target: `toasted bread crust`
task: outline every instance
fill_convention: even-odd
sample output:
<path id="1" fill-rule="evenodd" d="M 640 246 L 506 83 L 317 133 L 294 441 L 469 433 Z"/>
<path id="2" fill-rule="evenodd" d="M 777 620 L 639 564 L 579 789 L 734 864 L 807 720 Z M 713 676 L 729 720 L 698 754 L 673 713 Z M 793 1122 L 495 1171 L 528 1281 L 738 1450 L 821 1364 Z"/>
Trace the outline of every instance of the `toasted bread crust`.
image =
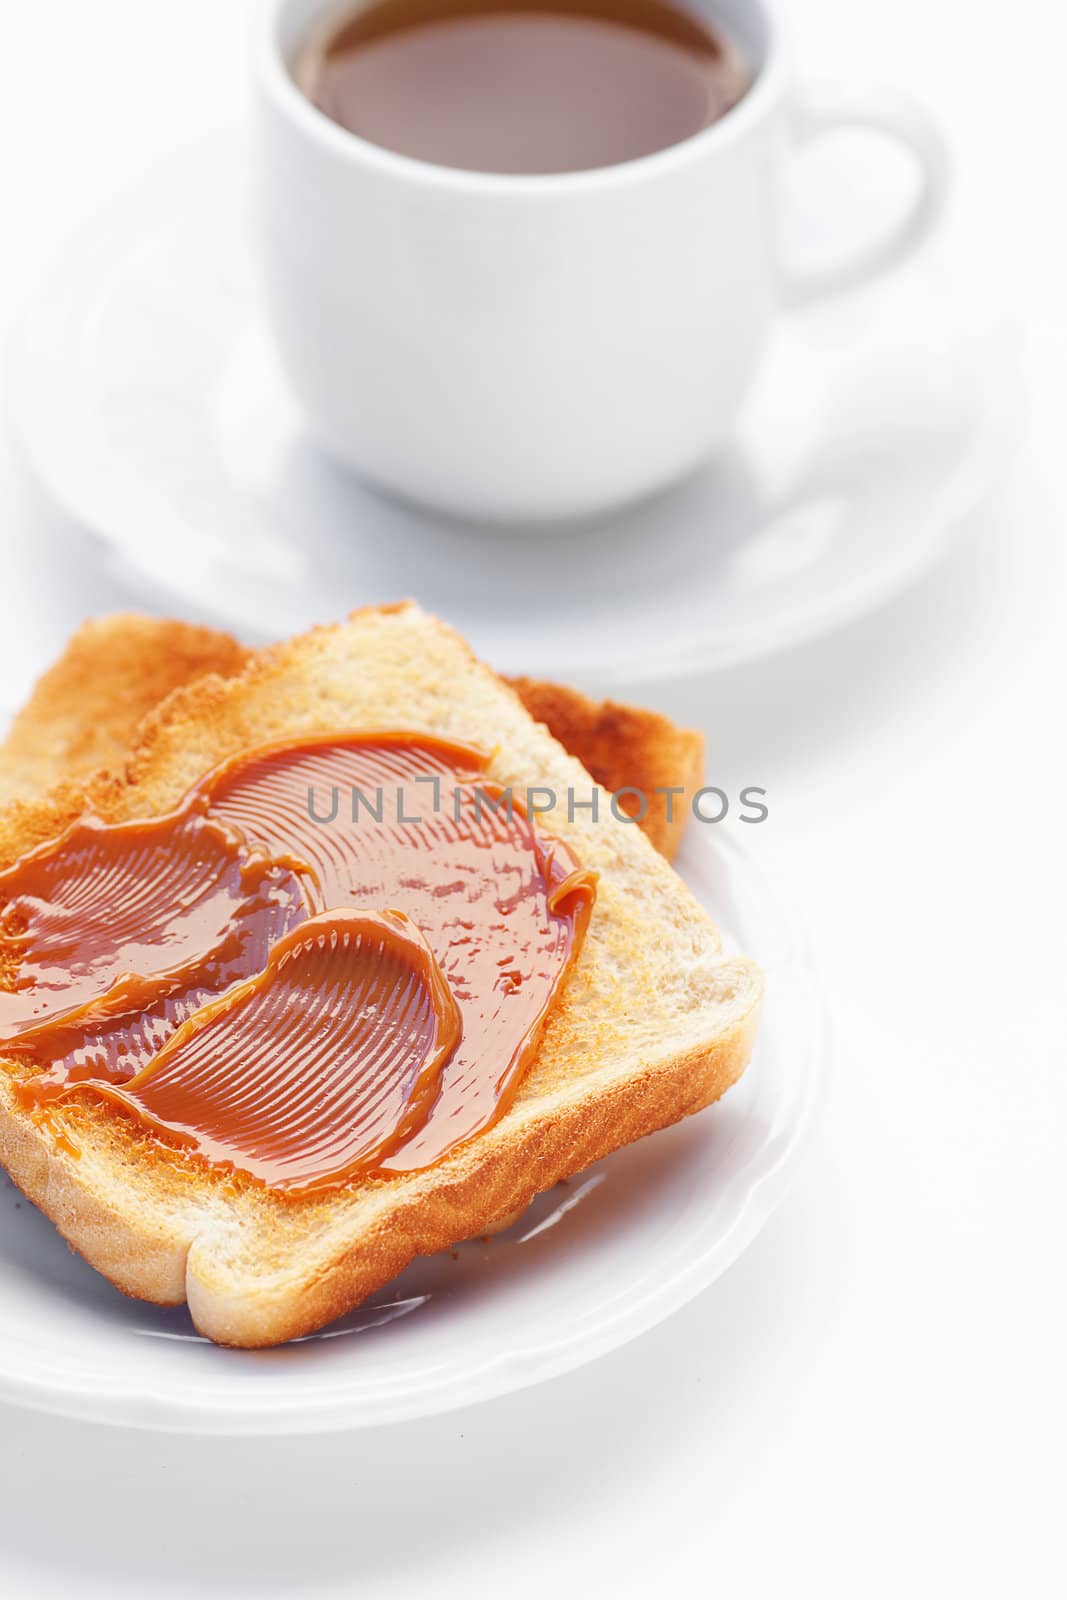
<path id="1" fill-rule="evenodd" d="M 122 1212 L 84 1188 L 76 1164 L 55 1158 L 24 1119 L 5 1115 L 7 1087 L 0 1077 L 0 1163 L 27 1197 L 51 1218 L 66 1241 L 125 1296 L 166 1307 L 187 1303 L 198 1330 L 219 1345 L 248 1349 L 273 1347 L 333 1322 L 402 1272 L 417 1256 L 430 1255 L 519 1219 L 536 1195 L 651 1131 L 663 1129 L 716 1102 L 742 1075 L 751 1051 L 758 1015 L 756 1011 L 712 1053 L 691 1052 L 665 1072 L 652 1072 L 587 1104 L 579 1115 L 565 1119 L 546 1115 L 495 1145 L 489 1158 L 444 1174 L 431 1197 L 413 1196 L 381 1216 L 359 1251 L 341 1250 L 318 1275 L 284 1300 L 269 1296 L 259 1304 L 236 1301 L 212 1283 L 210 1257 L 202 1260 L 181 1218 L 132 1230 Z"/>
<path id="2" fill-rule="evenodd" d="M 99 769 L 122 770 L 136 740 L 139 724 L 172 693 L 212 674 L 225 679 L 239 672 L 252 655 L 229 634 L 173 621 L 125 612 L 87 623 L 76 633 L 58 661 L 44 674 L 0 749 L 0 801 L 33 799 L 63 780 L 82 777 Z M 523 676 L 508 680 L 536 721 L 541 722 L 609 794 L 632 788 L 647 796 L 648 809 L 640 824 L 660 853 L 672 860 L 680 845 L 688 813 L 685 797 L 698 790 L 703 780 L 704 748 L 701 734 L 680 728 L 658 713 L 605 701 L 599 703 L 569 688 Z M 621 804 L 633 816 L 637 802 L 632 795 Z M 672 788 L 686 792 L 672 801 L 661 790 Z"/>
<path id="3" fill-rule="evenodd" d="M 762 984 L 752 963 L 722 957 L 715 928 L 634 826 L 559 817 L 550 824 L 602 878 L 598 903 L 582 953 L 554 1009 L 535 1061 L 514 1104 L 496 1125 L 426 1171 L 373 1180 L 325 1198 L 293 1202 L 161 1146 L 129 1119 L 78 1099 L 60 1103 L 41 1126 L 15 1102 L 13 1063 L 0 1061 L 0 1160 L 76 1249 L 126 1293 L 168 1304 L 187 1298 L 197 1327 L 218 1342 L 250 1347 L 273 1344 L 315 1330 L 391 1279 L 411 1258 L 480 1232 L 548 1186 L 616 1148 L 708 1104 L 741 1075 L 751 1046 Z M 122 773 L 62 786 L 48 797 L 0 812 L 0 864 L 58 832 L 89 803 L 106 818 L 159 815 L 218 760 L 272 738 L 347 727 L 402 726 L 494 747 L 490 774 L 500 783 L 580 783 L 582 770 L 451 632 L 410 606 L 358 613 L 349 625 L 319 631 L 255 655 L 229 680 L 209 676 L 176 692 L 145 723 Z"/>
<path id="4" fill-rule="evenodd" d="M 176 688 L 194 683 L 209 673 L 226 677 L 240 670 L 249 654 L 232 636 L 209 629 L 132 613 L 122 613 L 83 624 L 54 665 L 42 676 L 0 748 L 0 801 L 32 798 L 63 779 L 81 776 L 101 768 L 121 767 L 140 722 Z"/>
<path id="5" fill-rule="evenodd" d="M 85 1184 L 79 1157 L 53 1144 L 45 1129 L 17 1109 L 11 1085 L 0 1069 L 0 1164 L 27 1198 L 50 1218 L 68 1243 L 119 1290 L 130 1297 L 165 1306 L 182 1305 L 186 1299 L 187 1227 L 177 1220 L 168 1227 L 165 1217 L 145 1218 L 142 1226 L 132 1230 L 127 1212 L 97 1187 Z"/>
<path id="6" fill-rule="evenodd" d="M 736 1031 L 712 1053 L 692 1052 L 663 1072 L 650 1072 L 585 1104 L 580 1114 L 569 1117 L 542 1116 L 496 1142 L 486 1158 L 443 1173 L 431 1196 L 402 1202 L 379 1219 L 360 1253 L 340 1252 L 323 1273 L 289 1302 L 265 1304 L 253 1313 L 214 1290 L 208 1272 L 201 1278 L 195 1248 L 189 1260 L 188 1301 L 196 1326 L 216 1343 L 243 1348 L 268 1347 L 299 1337 L 308 1326 L 325 1327 L 404 1271 L 416 1257 L 435 1253 L 491 1230 L 499 1218 L 520 1216 L 538 1194 L 651 1131 L 665 1128 L 714 1103 L 740 1078 L 751 1052 L 757 1018 L 751 1012 L 747 1027 Z"/>
<path id="7" fill-rule="evenodd" d="M 679 727 L 661 714 L 609 701 L 595 701 L 571 689 L 548 682 L 522 677 L 507 680 L 519 695 L 529 713 L 582 762 L 588 772 L 609 794 L 620 795 L 621 809 L 636 817 L 643 795 L 647 810 L 639 823 L 653 844 L 670 861 L 680 846 L 689 812 L 688 802 L 703 784 L 705 754 L 702 734 Z M 671 796 L 664 791 L 682 791 Z"/>

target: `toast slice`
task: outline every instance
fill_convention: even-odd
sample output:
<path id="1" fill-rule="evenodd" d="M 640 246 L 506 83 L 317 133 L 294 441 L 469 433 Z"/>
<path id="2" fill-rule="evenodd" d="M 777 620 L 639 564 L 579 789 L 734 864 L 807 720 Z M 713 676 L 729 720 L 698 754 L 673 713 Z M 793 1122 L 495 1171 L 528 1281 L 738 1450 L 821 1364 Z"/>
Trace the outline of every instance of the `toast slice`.
<path id="1" fill-rule="evenodd" d="M 424 1171 L 371 1178 L 324 1197 L 290 1198 L 178 1154 L 103 1102 L 75 1097 L 50 1105 L 46 1122 L 21 1109 L 14 1090 L 14 1063 L 0 1058 L 0 1164 L 88 1261 L 127 1294 L 162 1304 L 187 1303 L 198 1330 L 219 1343 L 252 1348 L 277 1344 L 324 1326 L 396 1276 L 416 1255 L 433 1253 L 524 1207 L 539 1192 L 625 1144 L 709 1105 L 741 1076 L 753 1045 L 761 991 L 759 970 L 746 959 L 723 957 L 715 926 L 638 829 L 611 816 L 560 812 L 542 820 L 601 879 L 590 927 L 516 1098 L 501 1120 Z M 59 833 L 90 806 L 108 821 L 163 815 L 211 768 L 259 744 L 318 733 L 394 728 L 467 742 L 490 752 L 488 776 L 506 787 L 589 788 L 585 771 L 453 632 L 412 605 L 359 611 L 345 624 L 314 632 L 256 654 L 228 681 L 210 676 L 172 695 L 146 723 L 123 773 L 64 783 L 44 798 L 0 812 L 0 869 Z"/>
<path id="2" fill-rule="evenodd" d="M 42 675 L 29 700 L 16 717 L 0 750 L 0 804 L 34 798 L 61 780 L 121 766 L 131 748 L 138 724 L 174 690 L 214 673 L 225 678 L 241 670 L 249 653 L 232 635 L 205 628 L 128 612 L 86 622 L 72 637 L 60 658 Z"/>
<path id="3" fill-rule="evenodd" d="M 0 803 L 34 798 L 62 779 L 83 776 L 101 768 L 121 770 L 134 743 L 138 724 L 171 693 L 213 673 L 226 678 L 240 671 L 251 653 L 229 634 L 180 622 L 126 612 L 86 623 L 73 637 L 60 659 L 46 672 L 0 748 Z M 639 823 L 657 848 L 671 860 L 680 844 L 688 813 L 686 799 L 703 783 L 704 743 L 699 732 L 681 729 L 659 713 L 588 698 L 569 688 L 529 678 L 510 680 L 533 717 L 547 728 L 611 794 L 632 787 L 648 797 L 648 810 Z M 633 795 L 621 802 L 633 815 L 638 805 Z M 663 790 L 684 790 L 672 804 Z"/>
<path id="4" fill-rule="evenodd" d="M 636 819 L 655 847 L 670 861 L 678 852 L 690 812 L 689 802 L 704 782 L 705 760 L 704 740 L 700 733 L 680 727 L 659 713 L 606 700 L 597 702 L 575 690 L 546 681 L 522 677 L 507 680 L 534 719 L 546 726 L 555 739 L 574 755 L 604 789 L 620 796 L 620 808 Z M 638 819 L 642 795 L 647 802 L 647 812 Z M 636 790 L 641 793 L 626 795 L 625 790 Z M 664 791 L 675 791 L 673 801 Z"/>

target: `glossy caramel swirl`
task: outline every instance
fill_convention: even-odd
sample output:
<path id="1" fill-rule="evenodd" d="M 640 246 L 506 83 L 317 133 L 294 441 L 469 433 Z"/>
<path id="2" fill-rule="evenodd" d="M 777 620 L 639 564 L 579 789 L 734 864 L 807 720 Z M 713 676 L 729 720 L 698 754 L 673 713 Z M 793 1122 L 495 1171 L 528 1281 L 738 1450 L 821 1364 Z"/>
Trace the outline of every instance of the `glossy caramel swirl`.
<path id="1" fill-rule="evenodd" d="M 500 1114 L 513 1097 L 594 899 L 593 881 L 560 844 L 543 839 L 518 802 L 508 808 L 482 773 L 484 758 L 472 750 L 427 739 L 381 735 L 367 742 L 329 739 L 244 757 L 209 780 L 210 809 L 266 852 L 289 851 L 308 864 L 310 876 L 303 881 L 316 909 L 354 905 L 402 910 L 426 936 L 460 1009 L 464 1032 L 427 1123 L 384 1164 L 395 1171 L 425 1166 Z"/>
<path id="2" fill-rule="evenodd" d="M 207 776 L 169 818 L 109 825 L 90 819 L 0 876 L 0 1044 L 26 1071 L 19 1092 L 33 1107 L 78 1092 L 115 1102 L 160 1136 L 282 1191 L 311 1192 L 372 1173 L 425 1168 L 499 1117 L 516 1093 L 567 968 L 580 948 L 596 885 L 562 846 L 542 836 L 519 802 L 486 780 L 479 752 L 427 736 L 383 733 L 321 737 L 247 752 Z"/>
<path id="3" fill-rule="evenodd" d="M 439 1090 L 442 1070 L 461 1037 L 461 1017 L 430 949 L 414 927 L 398 913 L 370 914 L 342 911 L 315 917 L 273 947 L 266 970 L 201 1009 L 128 1085 L 101 1091 L 222 1167 L 236 1167 L 275 1188 L 310 1193 L 336 1186 L 366 1166 L 375 1166 L 424 1120 Z"/>
<path id="4" fill-rule="evenodd" d="M 251 849 L 235 829 L 205 815 L 205 801 L 195 794 L 174 814 L 155 821 L 107 825 L 90 816 L 77 821 L 57 844 L 37 851 L 0 876 L 0 972 L 8 981 L 0 990 L 0 1047 L 31 1054 L 39 1065 L 62 1063 L 64 1074 L 130 1076 L 204 1000 L 264 966 L 272 943 L 306 918 L 305 898 L 292 868 Z"/>

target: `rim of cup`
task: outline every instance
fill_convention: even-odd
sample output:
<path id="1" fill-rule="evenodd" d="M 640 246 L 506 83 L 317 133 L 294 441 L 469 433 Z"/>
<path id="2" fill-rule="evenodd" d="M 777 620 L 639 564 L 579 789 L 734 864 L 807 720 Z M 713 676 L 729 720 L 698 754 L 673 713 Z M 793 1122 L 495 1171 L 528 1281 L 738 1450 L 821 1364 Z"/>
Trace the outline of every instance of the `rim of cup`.
<path id="1" fill-rule="evenodd" d="M 285 28 L 294 0 L 269 0 L 259 12 L 254 46 L 256 78 L 269 103 L 313 142 L 342 159 L 413 186 L 466 194 L 506 193 L 512 196 L 551 196 L 606 189 L 656 178 L 698 160 L 715 149 L 726 149 L 743 138 L 777 100 L 784 71 L 785 45 L 782 20 L 767 0 L 752 0 L 764 23 L 766 45 L 752 85 L 736 106 L 711 125 L 671 146 L 651 154 L 604 167 L 552 174 L 506 174 L 453 168 L 390 151 L 337 124 L 314 106 L 294 80 L 285 45 Z"/>

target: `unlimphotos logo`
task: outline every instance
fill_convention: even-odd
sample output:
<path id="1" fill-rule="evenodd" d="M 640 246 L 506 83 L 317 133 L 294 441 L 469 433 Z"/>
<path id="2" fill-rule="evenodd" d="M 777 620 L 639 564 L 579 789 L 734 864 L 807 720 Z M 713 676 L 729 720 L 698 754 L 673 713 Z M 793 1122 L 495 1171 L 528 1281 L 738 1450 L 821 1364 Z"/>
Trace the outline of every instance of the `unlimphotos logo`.
<path id="1" fill-rule="evenodd" d="M 307 792 L 307 813 L 311 821 L 322 826 L 368 822 L 398 826 L 420 826 L 431 816 L 450 814 L 457 823 L 472 809 L 476 822 L 495 814 L 511 822 L 517 810 L 529 817 L 565 816 L 570 824 L 584 818 L 596 824 L 610 817 L 622 824 L 640 824 L 647 819 L 655 797 L 662 797 L 665 819 L 672 824 L 685 806 L 696 822 L 714 826 L 734 815 L 740 822 L 755 826 L 768 820 L 767 790 L 758 786 L 744 786 L 734 799 L 722 788 L 708 785 L 690 793 L 682 786 L 657 786 L 651 790 L 629 785 L 611 792 L 592 786 L 586 791 L 540 785 L 518 789 L 471 785 L 447 788 L 436 774 L 412 780 L 426 790 L 415 798 L 407 787 L 363 789 L 354 785 L 346 791 L 336 784 L 324 792 L 310 785 Z"/>

